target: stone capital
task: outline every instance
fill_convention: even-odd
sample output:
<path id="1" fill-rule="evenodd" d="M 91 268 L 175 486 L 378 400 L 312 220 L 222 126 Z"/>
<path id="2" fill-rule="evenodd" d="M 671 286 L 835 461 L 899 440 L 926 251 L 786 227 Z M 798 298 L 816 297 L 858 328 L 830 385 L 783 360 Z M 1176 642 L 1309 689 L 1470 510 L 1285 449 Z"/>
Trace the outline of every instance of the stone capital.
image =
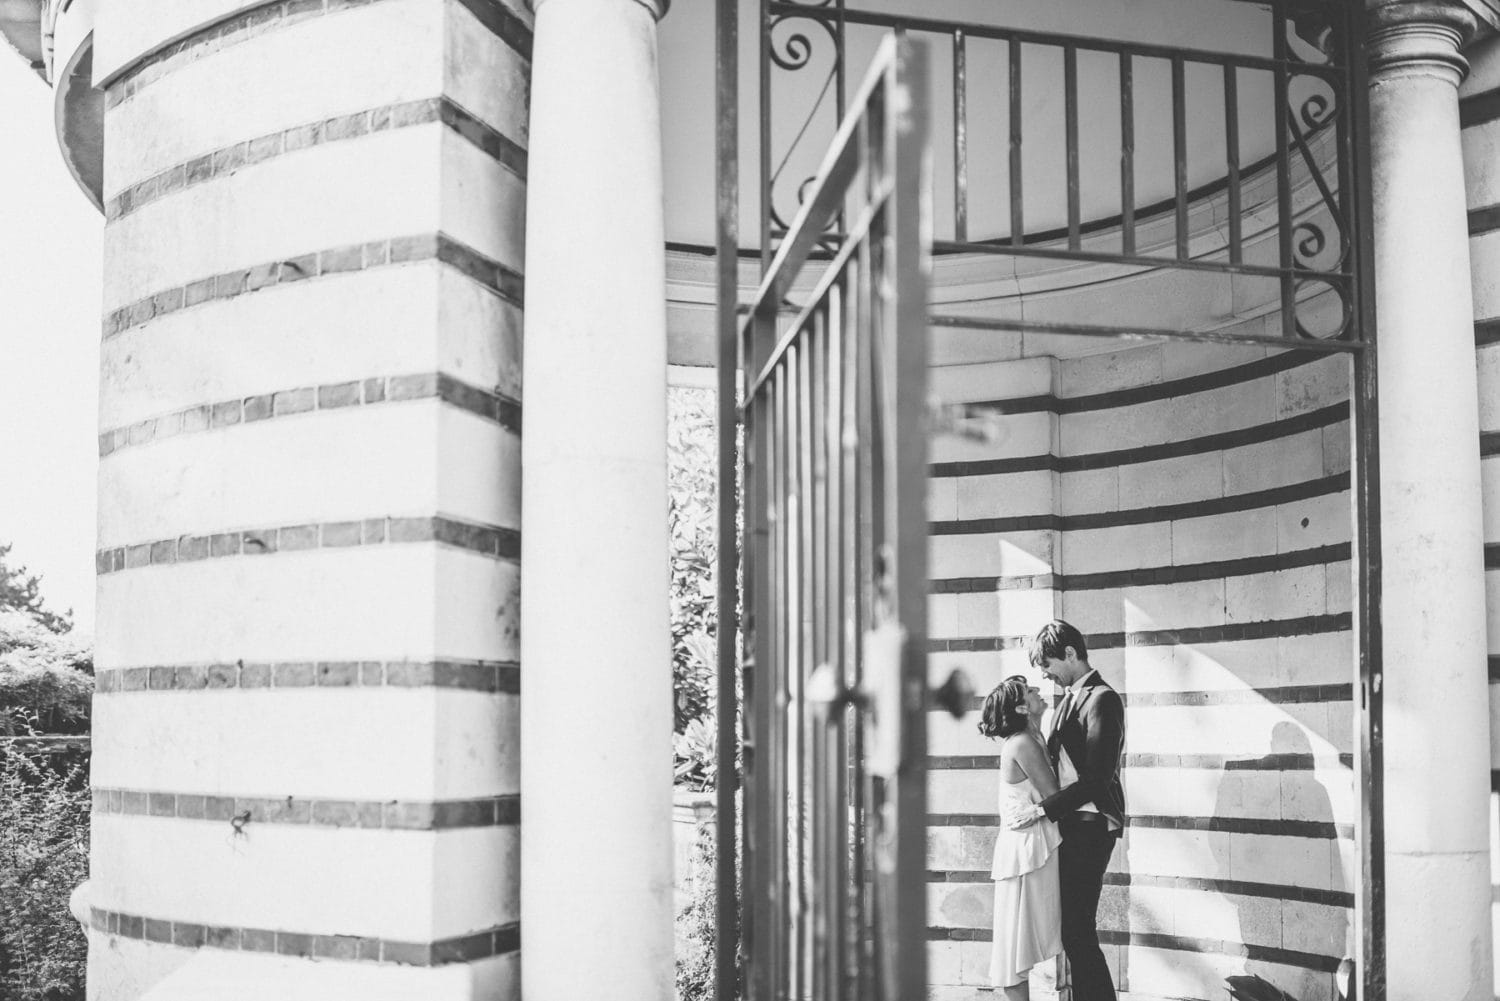
<path id="1" fill-rule="evenodd" d="M 648 10 L 656 21 L 660 21 L 666 14 L 670 6 L 671 0 L 616 0 L 622 3 L 636 3 Z M 526 0 L 527 4 L 534 13 L 538 12 L 549 0 Z"/>
<path id="2" fill-rule="evenodd" d="M 1460 51 L 1479 29 L 1480 21 L 1468 4 L 1457 0 L 1367 0 L 1368 22 L 1367 44 L 1371 76 L 1375 78 L 1403 71 L 1426 72 L 1450 78 L 1455 87 L 1468 72 L 1468 63 Z"/>

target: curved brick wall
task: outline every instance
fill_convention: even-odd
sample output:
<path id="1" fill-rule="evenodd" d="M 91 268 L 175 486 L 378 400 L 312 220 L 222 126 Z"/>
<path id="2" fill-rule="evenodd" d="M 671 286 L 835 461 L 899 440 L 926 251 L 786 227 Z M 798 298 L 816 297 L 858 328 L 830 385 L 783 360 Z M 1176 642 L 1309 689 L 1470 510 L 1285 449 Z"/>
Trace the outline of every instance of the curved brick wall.
<path id="1" fill-rule="evenodd" d="M 1348 489 L 1347 363 L 1342 357 L 1170 344 L 1067 360 L 1037 358 L 935 371 L 934 384 L 948 401 L 991 402 L 1002 415 L 993 445 L 946 437 L 933 444 L 931 662 L 935 678 L 961 665 L 983 693 L 1009 673 L 1031 673 L 1021 643 L 1040 623 L 1060 613 L 1090 635 L 1093 663 L 1124 694 L 1127 706 L 1126 789 L 1131 821 L 1105 889 L 1099 920 L 1120 987 L 1136 997 L 1223 998 L 1228 976 L 1261 976 L 1303 1001 L 1332 997 L 1332 970 L 1350 946 L 1356 866 L 1352 764 L 1351 504 Z M 929 934 L 934 998 L 970 998 L 987 974 L 992 899 L 988 868 L 996 821 L 996 746 L 977 735 L 972 714 L 958 723 L 934 714 L 930 726 Z"/>
<path id="2" fill-rule="evenodd" d="M 518 592 L 521 308 L 530 30 L 525 8 L 498 0 L 154 1 L 101 11 L 95 66 L 104 78 L 106 149 L 97 634 L 90 915 L 89 997 L 109 1001 L 213 995 L 218 984 L 266 997 L 369 996 L 467 1000 L 516 996 L 519 965 Z"/>

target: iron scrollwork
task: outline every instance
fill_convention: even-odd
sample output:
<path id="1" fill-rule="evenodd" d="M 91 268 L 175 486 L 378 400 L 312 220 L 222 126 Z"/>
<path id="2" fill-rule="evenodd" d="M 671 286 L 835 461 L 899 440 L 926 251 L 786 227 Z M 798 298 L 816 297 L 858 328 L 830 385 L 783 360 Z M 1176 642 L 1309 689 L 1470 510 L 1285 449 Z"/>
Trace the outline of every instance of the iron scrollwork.
<path id="1" fill-rule="evenodd" d="M 818 45 L 813 39 L 820 37 L 814 27 L 826 35 L 831 51 L 831 64 L 815 98 L 796 132 L 763 182 L 763 193 L 774 235 L 779 236 L 789 229 L 788 217 L 777 204 L 776 191 L 784 172 L 801 146 L 832 90 L 839 106 L 834 109 L 835 121 L 842 111 L 845 54 L 838 14 L 842 12 L 845 0 L 783 0 L 775 5 L 768 3 L 764 7 L 763 44 L 770 66 L 788 73 L 802 72 L 813 64 Z M 796 206 L 800 207 L 816 177 L 810 173 L 796 186 Z M 767 116 L 767 140 L 773 139 L 768 125 L 772 119 L 770 82 L 766 81 L 763 114 Z M 789 25 L 793 30 L 780 31 Z"/>
<path id="2" fill-rule="evenodd" d="M 1338 141 L 1348 126 L 1345 103 L 1339 87 L 1342 75 L 1329 71 L 1337 67 L 1343 42 L 1335 12 L 1325 3 L 1307 0 L 1287 6 L 1282 27 L 1286 40 L 1287 141 L 1296 152 L 1318 193 L 1318 202 L 1292 224 L 1290 237 L 1291 265 L 1296 277 L 1285 285 L 1283 294 L 1292 297 L 1289 309 L 1296 337 L 1340 341 L 1353 335 L 1354 307 L 1351 291 L 1353 256 L 1343 181 L 1346 165 L 1340 162 L 1342 143 Z M 1338 323 L 1331 327 L 1311 321 L 1309 304 L 1328 294 L 1338 299 Z"/>

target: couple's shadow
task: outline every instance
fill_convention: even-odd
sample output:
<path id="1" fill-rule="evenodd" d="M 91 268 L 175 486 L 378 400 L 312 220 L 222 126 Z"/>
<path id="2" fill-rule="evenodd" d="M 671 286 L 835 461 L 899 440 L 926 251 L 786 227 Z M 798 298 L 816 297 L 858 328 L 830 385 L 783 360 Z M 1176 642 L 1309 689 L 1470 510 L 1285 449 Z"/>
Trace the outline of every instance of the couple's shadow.
<path id="1" fill-rule="evenodd" d="M 1331 1001 L 1336 997 L 1333 972 L 1296 966 L 1301 956 L 1328 956 L 1336 960 L 1346 954 L 1351 916 L 1343 902 L 1346 886 L 1332 800 L 1316 768 L 1333 768 L 1352 781 L 1352 776 L 1336 762 L 1318 761 L 1305 729 L 1285 720 L 1273 726 L 1268 753 L 1259 757 L 1226 761 L 1216 795 L 1211 843 L 1219 892 L 1237 911 L 1238 940 L 1226 945 L 1247 945 L 1242 970 L 1223 977 L 1230 997 L 1238 1001 Z"/>

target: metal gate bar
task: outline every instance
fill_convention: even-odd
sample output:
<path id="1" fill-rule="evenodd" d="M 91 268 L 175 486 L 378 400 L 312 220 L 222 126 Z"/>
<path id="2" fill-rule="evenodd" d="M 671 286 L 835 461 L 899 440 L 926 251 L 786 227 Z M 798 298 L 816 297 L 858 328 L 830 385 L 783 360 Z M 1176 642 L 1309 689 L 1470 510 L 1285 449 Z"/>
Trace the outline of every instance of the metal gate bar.
<path id="1" fill-rule="evenodd" d="M 883 45 L 793 226 L 756 293 L 740 339 L 745 441 L 745 679 L 747 712 L 745 928 L 748 996 L 758 1001 L 916 998 L 925 992 L 925 536 L 926 210 L 925 66 L 922 47 L 893 37 Z M 872 635 L 902 637 L 878 682 L 867 675 Z M 810 261 L 832 224 L 845 214 L 856 220 L 827 263 Z M 812 268 L 819 268 L 802 308 L 787 313 L 786 298 Z"/>

